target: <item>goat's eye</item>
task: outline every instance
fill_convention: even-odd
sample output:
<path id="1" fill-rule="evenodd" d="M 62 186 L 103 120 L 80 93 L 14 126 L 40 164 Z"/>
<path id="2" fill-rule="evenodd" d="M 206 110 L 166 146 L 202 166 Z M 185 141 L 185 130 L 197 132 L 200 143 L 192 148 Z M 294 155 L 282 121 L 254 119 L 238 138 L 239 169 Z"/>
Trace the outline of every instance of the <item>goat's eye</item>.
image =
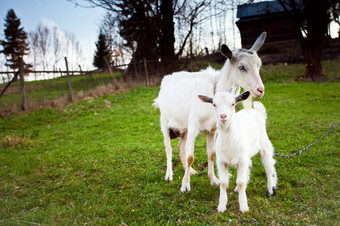
<path id="1" fill-rule="evenodd" d="M 246 70 L 245 66 L 241 65 L 237 67 L 240 69 L 238 70 L 245 72 Z"/>
<path id="2" fill-rule="evenodd" d="M 235 106 L 235 102 L 234 104 L 233 102 L 232 107 Z"/>
<path id="3" fill-rule="evenodd" d="M 216 107 L 216 104 L 213 104 L 214 107 Z"/>

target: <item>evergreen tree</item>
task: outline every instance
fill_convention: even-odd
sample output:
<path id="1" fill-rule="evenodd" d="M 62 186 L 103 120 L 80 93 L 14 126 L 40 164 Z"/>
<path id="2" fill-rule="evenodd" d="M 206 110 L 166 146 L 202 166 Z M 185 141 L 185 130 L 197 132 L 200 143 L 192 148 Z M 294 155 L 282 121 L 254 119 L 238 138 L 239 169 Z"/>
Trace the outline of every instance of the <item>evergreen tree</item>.
<path id="1" fill-rule="evenodd" d="M 94 57 L 93 65 L 99 69 L 106 69 L 107 67 L 104 58 L 106 58 L 110 63 L 110 56 L 109 58 L 110 52 L 110 50 L 107 44 L 106 37 L 102 31 L 101 30 L 98 37 L 98 41 L 96 43 L 96 49 Z"/>
<path id="2" fill-rule="evenodd" d="M 3 50 L 0 51 L 0 53 L 4 53 L 6 57 L 6 61 L 7 61 L 5 65 L 9 67 L 14 70 L 19 69 L 19 58 L 23 59 L 23 56 L 28 54 L 29 49 L 29 45 L 27 41 L 27 34 L 22 27 L 20 28 L 21 23 L 19 17 L 18 19 L 13 9 L 10 9 L 7 14 L 5 20 L 5 31 L 4 29 L 5 36 L 4 40 L 0 40 L 0 45 L 3 45 Z M 24 68 L 27 70 L 32 65 L 27 64 L 26 65 L 24 61 Z"/>

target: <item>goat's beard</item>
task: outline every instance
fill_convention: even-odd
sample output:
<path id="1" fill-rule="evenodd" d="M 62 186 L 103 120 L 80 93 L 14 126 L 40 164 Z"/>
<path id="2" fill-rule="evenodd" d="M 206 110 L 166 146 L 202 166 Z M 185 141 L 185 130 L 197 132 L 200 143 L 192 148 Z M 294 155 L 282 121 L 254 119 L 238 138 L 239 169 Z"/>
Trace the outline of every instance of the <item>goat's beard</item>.
<path id="1" fill-rule="evenodd" d="M 228 119 L 224 121 L 218 120 L 217 125 L 218 128 L 224 129 L 228 129 L 229 128 L 231 123 L 230 124 L 230 119 Z"/>

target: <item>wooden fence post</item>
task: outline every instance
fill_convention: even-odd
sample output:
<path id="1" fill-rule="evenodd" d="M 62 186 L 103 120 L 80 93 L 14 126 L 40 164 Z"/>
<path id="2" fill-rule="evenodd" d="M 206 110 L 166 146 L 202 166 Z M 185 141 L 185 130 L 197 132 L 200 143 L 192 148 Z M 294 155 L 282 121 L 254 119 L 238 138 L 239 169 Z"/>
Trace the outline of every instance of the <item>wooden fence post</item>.
<path id="1" fill-rule="evenodd" d="M 81 65 L 79 65 L 80 73 L 80 75 L 83 75 L 83 71 L 82 70 Z"/>
<path id="2" fill-rule="evenodd" d="M 114 84 L 116 90 L 120 89 L 119 88 L 118 81 L 117 81 L 115 76 L 106 57 L 104 57 L 104 60 L 107 66 L 107 68 L 108 68 L 113 80 L 113 84 Z"/>
<path id="3" fill-rule="evenodd" d="M 146 81 L 146 85 L 149 86 L 150 86 L 149 77 L 148 73 L 147 66 L 146 58 L 144 58 L 144 65 L 145 71 Z"/>
<path id="4" fill-rule="evenodd" d="M 12 80 L 10 80 L 3 90 L 2 90 L 0 94 L 0 99 L 2 96 L 10 85 L 11 85 L 12 82 L 16 80 L 17 76 L 19 75 L 19 71 L 17 72 L 15 72 L 14 77 L 13 76 Z M 3 81 L 6 81 L 4 79 L 3 77 Z"/>
<path id="5" fill-rule="evenodd" d="M 23 111 L 26 111 L 27 109 L 26 92 L 25 88 L 24 73 L 24 67 L 23 60 L 20 56 L 19 61 L 19 72 L 21 88 L 22 98 L 22 105 L 21 107 Z"/>
<path id="6" fill-rule="evenodd" d="M 59 68 L 59 72 L 61 77 L 63 77 L 63 75 L 61 69 L 62 68 Z"/>
<path id="7" fill-rule="evenodd" d="M 70 98 L 72 102 L 74 101 L 73 92 L 70 79 L 68 64 L 67 57 L 64 58 L 65 60 L 67 75 L 68 86 L 69 90 Z"/>

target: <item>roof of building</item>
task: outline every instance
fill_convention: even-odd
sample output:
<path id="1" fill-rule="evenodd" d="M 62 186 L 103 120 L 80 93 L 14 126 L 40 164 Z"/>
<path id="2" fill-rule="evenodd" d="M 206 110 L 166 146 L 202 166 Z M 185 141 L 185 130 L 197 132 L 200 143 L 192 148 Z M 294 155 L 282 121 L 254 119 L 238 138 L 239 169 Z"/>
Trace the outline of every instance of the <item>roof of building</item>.
<path id="1" fill-rule="evenodd" d="M 263 15 L 268 14 L 277 13 L 287 11 L 291 11 L 292 9 L 289 5 L 289 0 L 282 0 L 286 8 L 286 9 L 281 5 L 279 1 L 275 0 L 276 1 L 269 1 L 254 3 L 242 4 L 244 5 L 238 5 L 237 16 L 239 18 L 251 17 Z M 300 3 L 302 1 L 298 0 L 295 0 L 296 3 Z"/>

